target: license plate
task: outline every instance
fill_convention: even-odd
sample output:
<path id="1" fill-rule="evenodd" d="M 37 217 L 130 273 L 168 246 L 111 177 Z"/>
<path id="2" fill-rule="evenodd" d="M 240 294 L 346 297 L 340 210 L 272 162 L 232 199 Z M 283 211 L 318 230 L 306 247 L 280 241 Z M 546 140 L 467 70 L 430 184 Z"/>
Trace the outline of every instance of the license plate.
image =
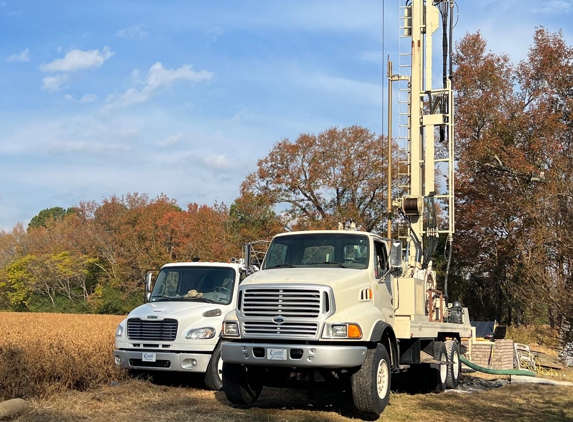
<path id="1" fill-rule="evenodd" d="M 156 354 L 154 353 L 142 353 L 142 361 L 145 362 L 155 362 L 156 360 Z"/>
<path id="2" fill-rule="evenodd" d="M 287 360 L 287 349 L 276 349 L 270 348 L 268 349 L 267 350 L 267 359 L 272 360 Z"/>

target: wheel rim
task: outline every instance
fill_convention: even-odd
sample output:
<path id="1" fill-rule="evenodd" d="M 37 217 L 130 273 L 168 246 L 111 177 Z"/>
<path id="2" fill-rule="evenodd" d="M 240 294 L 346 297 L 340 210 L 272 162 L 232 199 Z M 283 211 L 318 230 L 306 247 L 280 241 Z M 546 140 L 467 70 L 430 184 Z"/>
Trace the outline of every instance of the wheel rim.
<path id="1" fill-rule="evenodd" d="M 221 378 L 222 380 L 222 376 L 223 362 L 222 357 L 219 357 L 217 364 L 217 374 L 220 380 Z"/>
<path id="2" fill-rule="evenodd" d="M 447 378 L 447 365 L 441 364 L 440 365 L 440 378 L 442 383 L 445 383 Z M 443 354 L 440 357 L 440 361 L 445 362 L 447 362 L 447 358 L 445 353 L 441 353 Z"/>
<path id="3" fill-rule="evenodd" d="M 457 380 L 459 376 L 460 364 L 459 357 L 459 353 L 456 351 L 454 351 L 454 353 L 452 355 L 453 366 L 452 371 L 454 379 Z"/>
<path id="4" fill-rule="evenodd" d="M 389 375 L 389 371 L 387 363 L 385 359 L 381 359 L 378 365 L 376 377 L 377 387 L 377 392 L 378 396 L 382 399 L 386 397 L 388 391 Z"/>

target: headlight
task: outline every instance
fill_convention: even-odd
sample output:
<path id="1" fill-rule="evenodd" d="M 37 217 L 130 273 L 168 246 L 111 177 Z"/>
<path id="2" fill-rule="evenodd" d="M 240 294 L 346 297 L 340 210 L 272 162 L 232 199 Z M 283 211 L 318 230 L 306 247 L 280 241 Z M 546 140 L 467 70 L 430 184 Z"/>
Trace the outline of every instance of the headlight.
<path id="1" fill-rule="evenodd" d="M 334 337 L 343 337 L 343 338 L 347 337 L 347 333 L 348 329 L 347 325 L 333 325 L 332 327 L 331 325 L 332 335 Z"/>
<path id="2" fill-rule="evenodd" d="M 333 323 L 331 324 L 326 324 L 323 331 L 323 338 L 339 338 L 358 339 L 362 338 L 362 333 L 361 329 L 359 325 L 354 323 Z"/>
<path id="3" fill-rule="evenodd" d="M 118 325 L 117 329 L 116 330 L 115 336 L 118 337 L 122 337 L 124 329 L 125 328 L 121 325 Z"/>
<path id="4" fill-rule="evenodd" d="M 239 329 L 238 322 L 230 321 L 225 321 L 223 324 L 223 335 L 227 336 L 231 336 L 238 337 L 239 335 Z"/>
<path id="5" fill-rule="evenodd" d="M 203 327 L 205 328 L 194 329 L 190 330 L 185 336 L 186 339 L 210 339 L 214 337 L 216 333 L 215 329 L 211 327 Z"/>

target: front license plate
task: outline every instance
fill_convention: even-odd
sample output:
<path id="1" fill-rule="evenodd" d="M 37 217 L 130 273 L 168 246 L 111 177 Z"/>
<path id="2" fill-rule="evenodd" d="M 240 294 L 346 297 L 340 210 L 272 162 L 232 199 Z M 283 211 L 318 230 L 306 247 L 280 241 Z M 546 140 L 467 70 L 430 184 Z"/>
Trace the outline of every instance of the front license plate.
<path id="1" fill-rule="evenodd" d="M 145 362 L 156 362 L 156 354 L 154 353 L 142 353 L 142 361 Z"/>
<path id="2" fill-rule="evenodd" d="M 267 359 L 272 360 L 287 360 L 287 349 L 276 349 L 270 348 L 268 349 L 267 350 Z"/>

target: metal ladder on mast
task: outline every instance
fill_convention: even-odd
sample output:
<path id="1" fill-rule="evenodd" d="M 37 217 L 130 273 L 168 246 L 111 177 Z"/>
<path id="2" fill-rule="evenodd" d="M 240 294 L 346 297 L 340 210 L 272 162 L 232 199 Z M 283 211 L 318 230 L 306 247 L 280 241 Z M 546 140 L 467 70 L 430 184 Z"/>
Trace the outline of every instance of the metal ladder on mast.
<path id="1" fill-rule="evenodd" d="M 400 79 L 398 87 L 398 132 L 396 138 L 398 149 L 398 188 L 406 194 L 410 194 L 411 190 L 411 145 L 410 141 L 411 137 L 411 115 L 410 110 L 412 101 L 410 83 L 412 68 L 411 38 L 408 32 L 411 27 L 411 18 L 408 13 L 410 10 L 408 6 L 400 6 L 399 45 L 399 75 Z M 405 245 L 409 238 L 409 226 L 401 223 L 398 227 L 398 237 Z"/>

